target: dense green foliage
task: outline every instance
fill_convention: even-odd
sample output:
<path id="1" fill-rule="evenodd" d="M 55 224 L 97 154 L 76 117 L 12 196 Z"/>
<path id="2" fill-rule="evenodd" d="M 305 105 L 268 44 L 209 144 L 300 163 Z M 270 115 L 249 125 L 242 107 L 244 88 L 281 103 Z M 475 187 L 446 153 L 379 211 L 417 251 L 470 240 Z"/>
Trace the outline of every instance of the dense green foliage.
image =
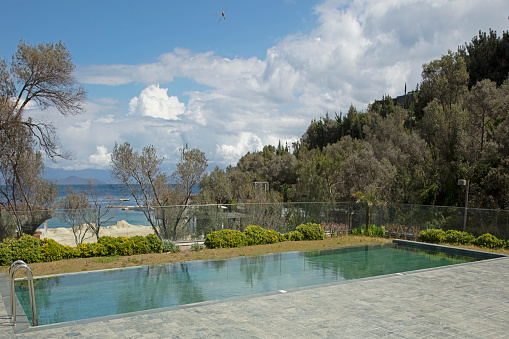
<path id="1" fill-rule="evenodd" d="M 24 260 L 27 264 L 37 262 L 47 262 L 71 258 L 122 255 L 130 255 L 150 253 L 158 253 L 162 252 L 161 241 L 154 235 L 152 234 L 145 237 L 141 236 L 136 236 L 128 238 L 124 237 L 100 237 L 98 243 L 82 243 L 76 248 L 62 245 L 51 239 L 40 240 L 30 235 L 24 235 L 17 239 L 7 239 L 0 243 L 0 265 L 9 265 L 16 260 Z"/>
<path id="2" fill-rule="evenodd" d="M 286 234 L 282 234 L 271 229 L 266 230 L 259 226 L 253 225 L 247 227 L 244 232 L 226 229 L 209 233 L 206 237 L 204 243 L 207 248 L 224 248 L 257 245 L 276 243 L 286 241 L 319 240 L 324 239 L 324 232 L 319 224 L 309 223 L 299 225 L 295 231 L 292 231 Z"/>
<path id="3" fill-rule="evenodd" d="M 239 247 L 247 245 L 246 236 L 242 232 L 237 230 L 223 229 L 223 230 L 211 232 L 206 237 L 204 243 L 207 248 L 224 248 Z"/>
<path id="4" fill-rule="evenodd" d="M 498 248 L 502 248 L 508 246 L 508 242 L 497 238 L 490 234 L 484 234 L 476 238 L 471 233 L 452 230 L 445 232 L 441 229 L 428 229 L 420 232 L 418 238 L 419 241 L 423 242 L 439 244 L 439 243 L 458 244 L 472 244 L 480 247 L 489 249 Z"/>
<path id="5" fill-rule="evenodd" d="M 167 239 L 163 239 L 165 240 L 162 240 L 162 251 L 166 253 L 167 252 L 172 253 L 176 253 L 180 251 L 180 246 L 176 245 L 173 241 Z"/>
<path id="6" fill-rule="evenodd" d="M 352 235 L 364 236 L 375 237 L 385 237 L 385 228 L 384 226 L 378 227 L 375 225 L 371 224 L 367 230 L 366 229 L 365 227 L 357 228 L 352 229 L 351 232 Z"/>
<path id="7" fill-rule="evenodd" d="M 308 224 L 303 224 L 299 225 L 296 229 L 296 231 L 301 233 L 303 236 L 303 240 L 323 240 L 324 238 L 324 231 L 319 224 L 313 223 L 306 223 Z"/>
<path id="8" fill-rule="evenodd" d="M 280 233 L 273 230 L 266 230 L 259 226 L 252 225 L 247 227 L 244 232 L 246 240 L 248 246 L 253 245 L 258 245 L 275 243 L 283 241 L 283 237 Z"/>
<path id="9" fill-rule="evenodd" d="M 490 234 L 483 234 L 475 239 L 473 242 L 474 245 L 485 248 L 501 248 L 505 246 L 506 246 L 506 242 L 503 240 L 498 239 L 494 236 Z"/>
<path id="10" fill-rule="evenodd" d="M 294 202 L 339 201 L 353 201 L 355 192 L 368 193 L 378 191 L 378 199 L 390 203 L 460 206 L 464 205 L 465 187 L 457 184 L 459 178 L 470 181 L 469 206 L 478 208 L 509 209 L 509 97 L 509 33 L 504 31 L 501 37 L 491 30 L 489 34 L 481 33 L 456 52 L 449 51 L 440 58 L 423 65 L 421 81 L 413 91 L 407 93 L 405 84 L 401 84 L 402 97 L 396 100 L 386 96 L 368 106 L 365 112 L 350 106 L 347 113 L 340 112 L 313 120 L 299 141 L 292 145 L 293 152 L 285 145 L 265 146 L 262 151 L 246 153 L 234 167 L 229 167 L 226 171 L 216 168 L 203 182 L 200 202 L 215 203 L 290 201 Z M 268 192 L 254 189 L 253 181 L 268 182 Z"/>

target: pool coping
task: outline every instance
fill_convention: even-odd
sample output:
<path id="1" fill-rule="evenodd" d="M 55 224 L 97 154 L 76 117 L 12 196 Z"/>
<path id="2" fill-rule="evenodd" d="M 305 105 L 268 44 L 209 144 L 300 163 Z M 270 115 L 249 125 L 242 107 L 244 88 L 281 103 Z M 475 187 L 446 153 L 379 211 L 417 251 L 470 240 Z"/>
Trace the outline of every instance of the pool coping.
<path id="1" fill-rule="evenodd" d="M 13 333 L 17 334 L 37 332 L 51 329 L 85 325 L 98 322 L 107 322 L 107 321 L 179 310 L 224 303 L 248 300 L 262 297 L 308 290 L 325 287 L 356 283 L 397 276 L 403 276 L 456 267 L 479 264 L 485 261 L 502 260 L 508 258 L 509 256 L 504 254 L 498 253 L 465 249 L 448 246 L 424 243 L 398 239 L 393 239 L 392 243 L 423 250 L 430 250 L 455 255 L 464 255 L 474 257 L 481 260 L 463 263 L 389 274 L 355 279 L 338 281 L 322 284 L 292 288 L 287 290 L 273 291 L 222 299 L 205 301 L 196 303 L 158 308 L 105 316 L 44 325 L 35 326 L 31 326 L 25 313 L 16 296 L 17 323 L 16 326 L 11 326 Z M 10 318 L 10 308 L 9 283 L 6 274 L 0 274 L 0 291 L 4 305 Z"/>

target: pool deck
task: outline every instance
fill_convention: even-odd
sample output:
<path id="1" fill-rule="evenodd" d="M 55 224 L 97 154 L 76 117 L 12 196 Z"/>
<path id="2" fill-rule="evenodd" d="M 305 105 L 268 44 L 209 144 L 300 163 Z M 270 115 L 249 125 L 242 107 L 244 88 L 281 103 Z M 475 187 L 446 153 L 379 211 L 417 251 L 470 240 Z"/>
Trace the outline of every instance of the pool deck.
<path id="1" fill-rule="evenodd" d="M 9 306 L 7 280 L 5 275 L 0 276 L 0 292 L 5 303 L 0 303 L 0 338 L 66 338 L 70 337 L 115 338 L 205 338 L 216 337 L 239 338 L 300 338 L 304 337 L 381 338 L 509 338 L 509 257 L 457 265 L 343 282 L 291 290 L 286 293 L 269 293 L 190 305 L 166 308 L 30 328 L 19 319 L 15 329 L 11 324 L 4 304 Z"/>

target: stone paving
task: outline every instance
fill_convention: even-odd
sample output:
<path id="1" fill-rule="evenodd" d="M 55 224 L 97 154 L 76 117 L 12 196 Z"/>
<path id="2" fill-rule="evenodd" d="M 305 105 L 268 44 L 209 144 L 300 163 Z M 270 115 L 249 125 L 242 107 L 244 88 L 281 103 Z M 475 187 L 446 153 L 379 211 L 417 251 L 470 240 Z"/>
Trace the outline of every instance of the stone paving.
<path id="1" fill-rule="evenodd" d="M 509 257 L 464 264 L 324 285 L 314 287 L 291 290 L 286 293 L 270 293 L 253 296 L 168 308 L 30 328 L 20 322 L 13 329 L 4 306 L 0 302 L 0 338 L 66 338 L 70 337 L 113 338 L 211 338 L 215 337 L 238 338 L 311 338 L 509 338 Z M 0 289 L 5 305 L 8 305 L 8 290 L 5 276 L 0 279 Z"/>

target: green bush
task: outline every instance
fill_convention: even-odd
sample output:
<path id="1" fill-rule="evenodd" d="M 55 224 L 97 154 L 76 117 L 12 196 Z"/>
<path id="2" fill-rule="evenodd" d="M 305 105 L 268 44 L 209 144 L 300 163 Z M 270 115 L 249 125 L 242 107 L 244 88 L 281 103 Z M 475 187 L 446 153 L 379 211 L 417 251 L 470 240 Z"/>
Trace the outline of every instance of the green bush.
<path id="1" fill-rule="evenodd" d="M 255 245 L 266 244 L 267 242 L 267 237 L 266 230 L 259 226 L 254 225 L 250 225 L 252 226 L 249 226 L 245 229 L 244 234 L 246 239 L 246 243 L 248 246 Z"/>
<path id="2" fill-rule="evenodd" d="M 282 234 L 274 230 L 270 229 L 271 230 L 266 230 L 267 244 L 282 242 L 284 241 L 284 238 Z"/>
<path id="3" fill-rule="evenodd" d="M 103 255 L 110 256 L 117 255 L 119 251 L 118 247 L 119 243 L 116 239 L 116 238 L 109 236 L 102 236 L 98 239 L 97 243 L 101 245 L 103 248 Z"/>
<path id="4" fill-rule="evenodd" d="M 154 234 L 150 234 L 145 237 L 150 249 L 149 253 L 162 253 L 162 241 Z"/>
<path id="5" fill-rule="evenodd" d="M 247 227 L 244 232 L 246 239 L 246 243 L 248 246 L 255 245 L 268 244 L 275 243 L 283 241 L 283 237 L 282 234 L 273 230 L 266 230 L 259 226 L 252 226 Z"/>
<path id="6" fill-rule="evenodd" d="M 304 240 L 304 236 L 301 232 L 297 231 L 292 231 L 286 234 L 285 233 L 285 238 L 289 241 L 300 241 Z"/>
<path id="7" fill-rule="evenodd" d="M 44 239 L 41 241 L 42 249 L 42 253 L 43 261 L 49 262 L 54 261 L 65 259 L 73 258 L 77 256 L 77 252 L 76 248 L 71 247 L 62 245 L 52 239 Z"/>
<path id="8" fill-rule="evenodd" d="M 222 229 L 224 230 L 210 232 L 206 237 L 204 243 L 207 248 L 225 248 L 238 247 L 245 246 L 247 243 L 245 234 L 237 230 Z"/>
<path id="9" fill-rule="evenodd" d="M 32 263 L 39 262 L 43 261 L 43 258 L 41 242 L 40 240 L 30 235 L 24 234 L 17 240 L 12 239 L 9 243 L 10 251 L 10 264 L 16 260 L 23 260 L 26 264 Z"/>
<path id="10" fill-rule="evenodd" d="M 200 251 L 204 249 L 205 247 L 205 245 L 197 243 L 193 243 L 190 248 L 191 251 Z"/>
<path id="11" fill-rule="evenodd" d="M 107 256 L 106 248 L 101 244 L 99 243 L 81 243 L 77 248 L 77 252 L 76 256 L 79 257 L 83 258 L 90 257 Z"/>
<path id="12" fill-rule="evenodd" d="M 477 237 L 473 243 L 475 245 L 484 248 L 492 249 L 497 248 L 501 248 L 505 246 L 505 241 L 501 240 L 490 234 L 484 234 L 478 237 Z"/>
<path id="13" fill-rule="evenodd" d="M 473 235 L 467 232 L 463 232 L 454 230 L 449 230 L 445 232 L 445 233 L 443 241 L 450 244 L 470 244 L 474 242 L 475 238 Z"/>
<path id="14" fill-rule="evenodd" d="M 134 236 L 130 238 L 133 242 L 133 254 L 145 254 L 150 253 L 151 248 L 149 243 L 146 237 L 142 236 Z"/>
<path id="15" fill-rule="evenodd" d="M 354 235 L 358 236 L 379 237 L 385 237 L 385 228 L 384 226 L 378 227 L 377 226 L 372 224 L 369 227 L 367 231 L 365 227 L 357 228 L 355 228 L 351 230 L 351 234 Z"/>
<path id="16" fill-rule="evenodd" d="M 319 224 L 311 223 L 306 223 L 308 224 L 303 224 L 299 225 L 295 230 L 299 232 L 304 236 L 304 240 L 323 240 L 324 238 L 324 232 L 320 225 Z"/>
<path id="17" fill-rule="evenodd" d="M 440 243 L 444 242 L 445 236 L 445 232 L 441 229 L 428 229 L 424 230 L 419 233 L 418 240 L 422 242 L 433 243 L 437 244 Z"/>
<path id="18" fill-rule="evenodd" d="M 173 242 L 173 241 L 167 239 L 163 239 L 165 240 L 162 240 L 162 250 L 164 253 L 168 252 L 172 253 L 176 253 L 180 251 L 180 247 Z"/>

